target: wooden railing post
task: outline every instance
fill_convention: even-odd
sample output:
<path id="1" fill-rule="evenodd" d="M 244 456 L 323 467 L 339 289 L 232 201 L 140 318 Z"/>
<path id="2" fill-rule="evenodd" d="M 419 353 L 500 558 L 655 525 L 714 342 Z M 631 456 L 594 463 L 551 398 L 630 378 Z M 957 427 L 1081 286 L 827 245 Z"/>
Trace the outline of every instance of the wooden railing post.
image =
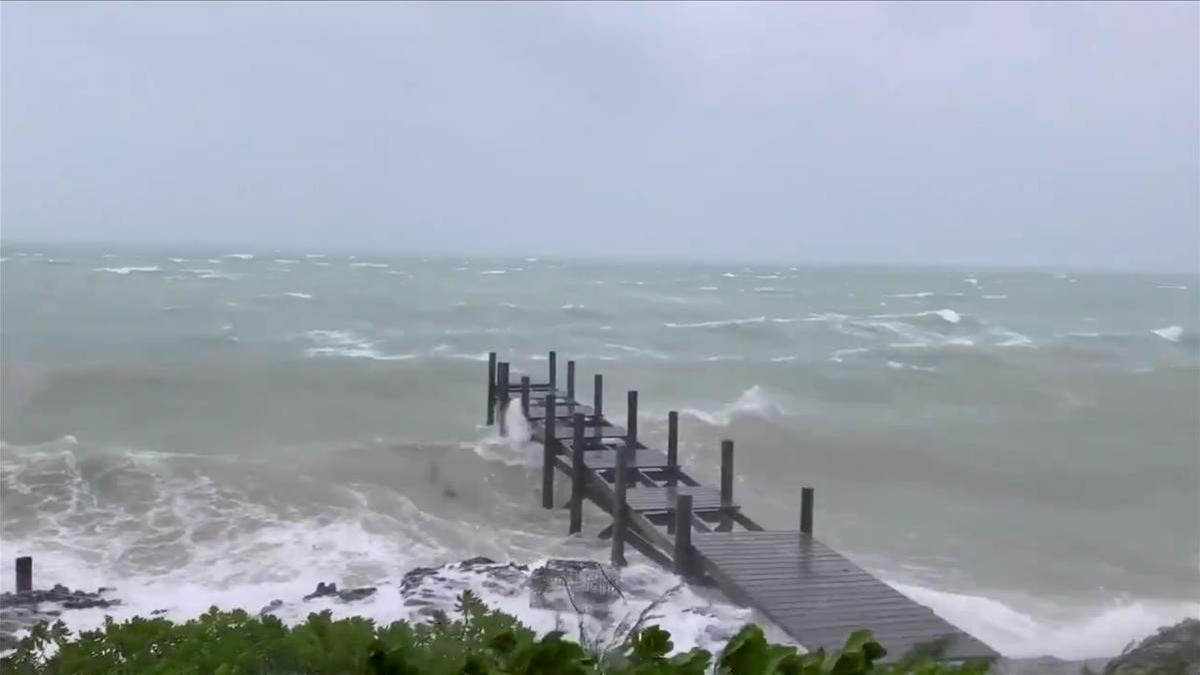
<path id="1" fill-rule="evenodd" d="M 667 486 L 672 487 L 677 485 L 679 464 L 678 466 L 678 412 L 671 410 L 668 414 L 667 462 L 668 466 Z"/>
<path id="2" fill-rule="evenodd" d="M 567 398 L 573 403 L 575 396 L 575 362 L 572 360 L 567 362 Z"/>
<path id="3" fill-rule="evenodd" d="M 497 368 L 498 390 L 497 413 L 499 424 L 500 437 L 507 437 L 507 422 L 506 418 L 507 410 L 510 399 L 510 392 L 509 379 L 510 375 L 508 362 L 499 362 Z"/>
<path id="4" fill-rule="evenodd" d="M 636 448 L 638 444 L 637 435 L 638 437 L 638 391 L 632 390 L 627 393 L 627 426 L 626 424 L 627 435 L 626 444 L 632 448 Z"/>
<path id="5" fill-rule="evenodd" d="M 16 558 L 15 565 L 15 588 L 17 593 L 32 592 L 32 557 L 28 556 L 24 556 Z"/>
<path id="6" fill-rule="evenodd" d="M 803 534 L 811 536 L 813 532 L 814 491 L 812 487 L 803 487 L 801 495 L 800 530 Z"/>
<path id="7" fill-rule="evenodd" d="M 488 359 L 488 375 L 487 398 L 486 424 L 490 426 L 494 424 L 496 397 L 496 378 L 497 352 L 489 352 Z"/>
<path id="8" fill-rule="evenodd" d="M 548 379 L 549 389 L 553 392 L 557 387 L 557 355 L 555 351 L 550 351 L 548 357 L 549 361 L 548 370 Z"/>
<path id="9" fill-rule="evenodd" d="M 530 399 L 531 391 L 530 378 L 527 376 L 522 376 L 521 381 L 521 410 L 526 419 L 528 419 L 530 414 Z"/>
<path id="10" fill-rule="evenodd" d="M 674 570 L 676 574 L 686 578 L 692 576 L 691 563 L 691 526 L 693 499 L 691 494 L 677 494 L 675 508 Z"/>
<path id="11" fill-rule="evenodd" d="M 553 509 L 553 491 L 557 441 L 556 436 L 556 421 L 554 409 L 554 394 L 546 394 L 545 403 L 547 411 L 544 421 L 544 427 L 545 431 L 542 474 L 542 504 L 545 509 Z"/>
<path id="12" fill-rule="evenodd" d="M 733 458 L 734 444 L 732 440 L 723 440 L 721 444 L 720 489 L 722 512 L 719 530 L 727 531 L 732 529 L 733 521 L 730 511 L 733 503 L 733 483 L 734 479 Z"/>
<path id="13" fill-rule="evenodd" d="M 585 427 L 584 414 L 576 413 L 573 417 L 572 470 L 572 486 L 570 504 L 570 516 L 569 533 L 574 534 L 580 532 L 582 528 L 582 509 L 584 497 L 586 470 L 584 463 Z"/>
<path id="14" fill-rule="evenodd" d="M 603 376 L 597 372 L 594 377 L 594 401 L 593 405 L 595 418 L 598 423 L 603 414 Z"/>
<path id="15" fill-rule="evenodd" d="M 626 503 L 627 477 L 630 455 L 633 451 L 630 446 L 616 448 L 616 456 L 614 481 L 613 528 L 611 547 L 611 564 L 615 566 L 622 566 L 627 565 L 624 552 L 626 521 Z"/>

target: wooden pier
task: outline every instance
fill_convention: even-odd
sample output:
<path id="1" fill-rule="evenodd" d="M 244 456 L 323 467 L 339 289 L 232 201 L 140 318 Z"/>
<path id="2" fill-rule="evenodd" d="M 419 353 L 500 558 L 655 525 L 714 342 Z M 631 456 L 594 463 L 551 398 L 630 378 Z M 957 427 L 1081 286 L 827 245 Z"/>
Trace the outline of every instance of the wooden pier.
<path id="1" fill-rule="evenodd" d="M 733 441 L 722 441 L 720 487 L 704 486 L 687 474 L 678 463 L 678 413 L 669 412 L 667 450 L 651 449 L 638 440 L 638 392 L 627 393 L 625 428 L 614 425 L 604 415 L 603 377 L 594 374 L 591 406 L 577 401 L 575 362 L 566 363 L 565 387 L 559 389 L 556 352 L 549 352 L 548 380 L 534 383 L 527 375 L 513 380 L 509 365 L 491 352 L 488 363 L 487 424 L 499 423 L 503 435 L 508 406 L 519 404 L 535 442 L 543 444 L 542 506 L 554 509 L 555 471 L 570 478 L 569 532 L 581 532 L 583 501 L 589 501 L 613 517 L 599 536 L 610 539 L 612 564 L 625 565 L 625 544 L 686 578 L 715 584 L 734 601 L 758 609 L 807 649 L 841 647 L 850 632 L 868 627 L 894 658 L 925 642 L 943 641 L 945 659 L 996 658 L 998 653 L 868 573 L 813 537 L 814 490 L 802 487 L 798 530 L 768 531 L 744 514 L 734 499 Z"/>

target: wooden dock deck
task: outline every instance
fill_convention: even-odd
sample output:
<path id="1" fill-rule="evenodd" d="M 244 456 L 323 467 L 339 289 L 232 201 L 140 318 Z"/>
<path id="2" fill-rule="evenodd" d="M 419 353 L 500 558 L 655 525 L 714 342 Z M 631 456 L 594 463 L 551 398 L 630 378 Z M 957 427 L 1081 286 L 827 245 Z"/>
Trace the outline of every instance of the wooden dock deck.
<path id="1" fill-rule="evenodd" d="M 647 447 L 638 440 L 638 392 L 627 392 L 625 428 L 614 425 L 604 416 L 603 377 L 594 374 L 592 405 L 576 400 L 575 362 L 567 362 L 565 389 L 558 388 L 556 352 L 550 352 L 547 382 L 534 382 L 527 376 L 513 380 L 509 363 L 498 361 L 494 351 L 488 361 L 487 424 L 499 423 L 504 435 L 506 410 L 515 400 L 528 423 L 532 440 L 543 445 L 542 505 L 554 509 L 554 479 L 556 471 L 571 479 L 569 532 L 581 532 L 583 502 L 589 501 L 612 516 L 612 522 L 599 535 L 611 539 L 613 565 L 625 565 L 625 543 L 686 578 L 714 583 L 734 601 L 759 610 L 807 649 L 841 647 L 848 635 L 859 628 L 870 628 L 894 658 L 918 645 L 941 640 L 946 659 L 995 659 L 998 653 L 851 562 L 813 537 L 814 490 L 801 487 L 799 530 L 767 531 L 742 512 L 733 497 L 733 441 L 722 441 L 720 487 L 704 486 L 687 474 L 678 463 L 678 413 L 669 413 L 666 451 Z"/>

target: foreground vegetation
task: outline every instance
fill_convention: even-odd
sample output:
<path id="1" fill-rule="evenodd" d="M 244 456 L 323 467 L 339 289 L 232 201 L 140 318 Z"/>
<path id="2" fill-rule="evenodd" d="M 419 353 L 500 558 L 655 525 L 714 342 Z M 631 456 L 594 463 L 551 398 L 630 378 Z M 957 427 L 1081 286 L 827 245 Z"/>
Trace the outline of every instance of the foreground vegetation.
<path id="1" fill-rule="evenodd" d="M 109 620 L 102 629 L 72 636 L 62 623 L 38 626 L 0 666 L 3 673 L 96 675 L 101 673 L 208 674 L 312 673 L 317 674 L 522 674 L 697 675 L 714 672 L 735 675 L 785 674 L 810 675 L 854 675 L 864 673 L 970 674 L 987 672 L 987 664 L 949 665 L 915 655 L 895 664 L 879 665 L 886 652 L 866 630 L 851 635 L 841 651 L 798 654 L 796 648 L 768 643 L 760 627 L 746 625 L 716 657 L 701 648 L 674 655 L 669 634 L 655 626 L 632 632 L 622 644 L 609 650 L 588 649 L 556 632 L 539 637 L 513 617 L 488 608 L 469 591 L 461 596 L 454 617 L 439 616 L 429 623 L 413 624 L 397 622 L 385 627 L 359 617 L 333 621 L 328 612 L 310 615 L 305 623 L 291 627 L 274 617 L 253 617 L 242 611 L 212 611 L 185 623 L 139 618 L 120 623 Z"/>

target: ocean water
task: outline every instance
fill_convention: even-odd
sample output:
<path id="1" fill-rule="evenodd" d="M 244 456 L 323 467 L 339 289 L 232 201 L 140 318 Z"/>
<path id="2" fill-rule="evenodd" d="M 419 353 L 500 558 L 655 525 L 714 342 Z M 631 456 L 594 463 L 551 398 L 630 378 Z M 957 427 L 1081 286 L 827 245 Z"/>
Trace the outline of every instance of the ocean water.
<path id="1" fill-rule="evenodd" d="M 616 263 L 540 260 L 423 259 L 248 251 L 140 251 L 5 245 L 0 254 L 0 542 L 4 558 L 32 553 L 40 580 L 78 586 L 117 586 L 128 599 L 118 616 L 160 607 L 181 618 L 215 603 L 256 609 L 275 597 L 303 595 L 319 581 L 359 584 L 394 582 L 410 568 L 480 555 L 525 562 L 557 556 L 605 558 L 604 515 L 585 513 L 585 537 L 567 537 L 564 513 L 539 508 L 537 449 L 503 441 L 483 424 L 488 350 L 541 380 L 549 348 L 578 363 L 581 389 L 603 371 L 608 411 L 621 419 L 625 389 L 639 389 L 644 437 L 662 443 L 668 410 L 681 410 L 682 457 L 697 478 L 715 480 L 721 438 L 736 440 L 736 496 L 750 515 L 771 527 L 795 527 L 799 485 L 816 488 L 816 534 L 884 579 L 1009 655 L 1106 656 L 1163 624 L 1200 613 L 1200 277 L 1093 274 L 1057 271 Z M 403 616 L 400 604 L 381 595 L 366 610 L 381 620 Z M 671 588 L 671 575 L 640 565 L 635 572 Z M 686 633 L 697 624 L 677 617 L 673 628 Z"/>

